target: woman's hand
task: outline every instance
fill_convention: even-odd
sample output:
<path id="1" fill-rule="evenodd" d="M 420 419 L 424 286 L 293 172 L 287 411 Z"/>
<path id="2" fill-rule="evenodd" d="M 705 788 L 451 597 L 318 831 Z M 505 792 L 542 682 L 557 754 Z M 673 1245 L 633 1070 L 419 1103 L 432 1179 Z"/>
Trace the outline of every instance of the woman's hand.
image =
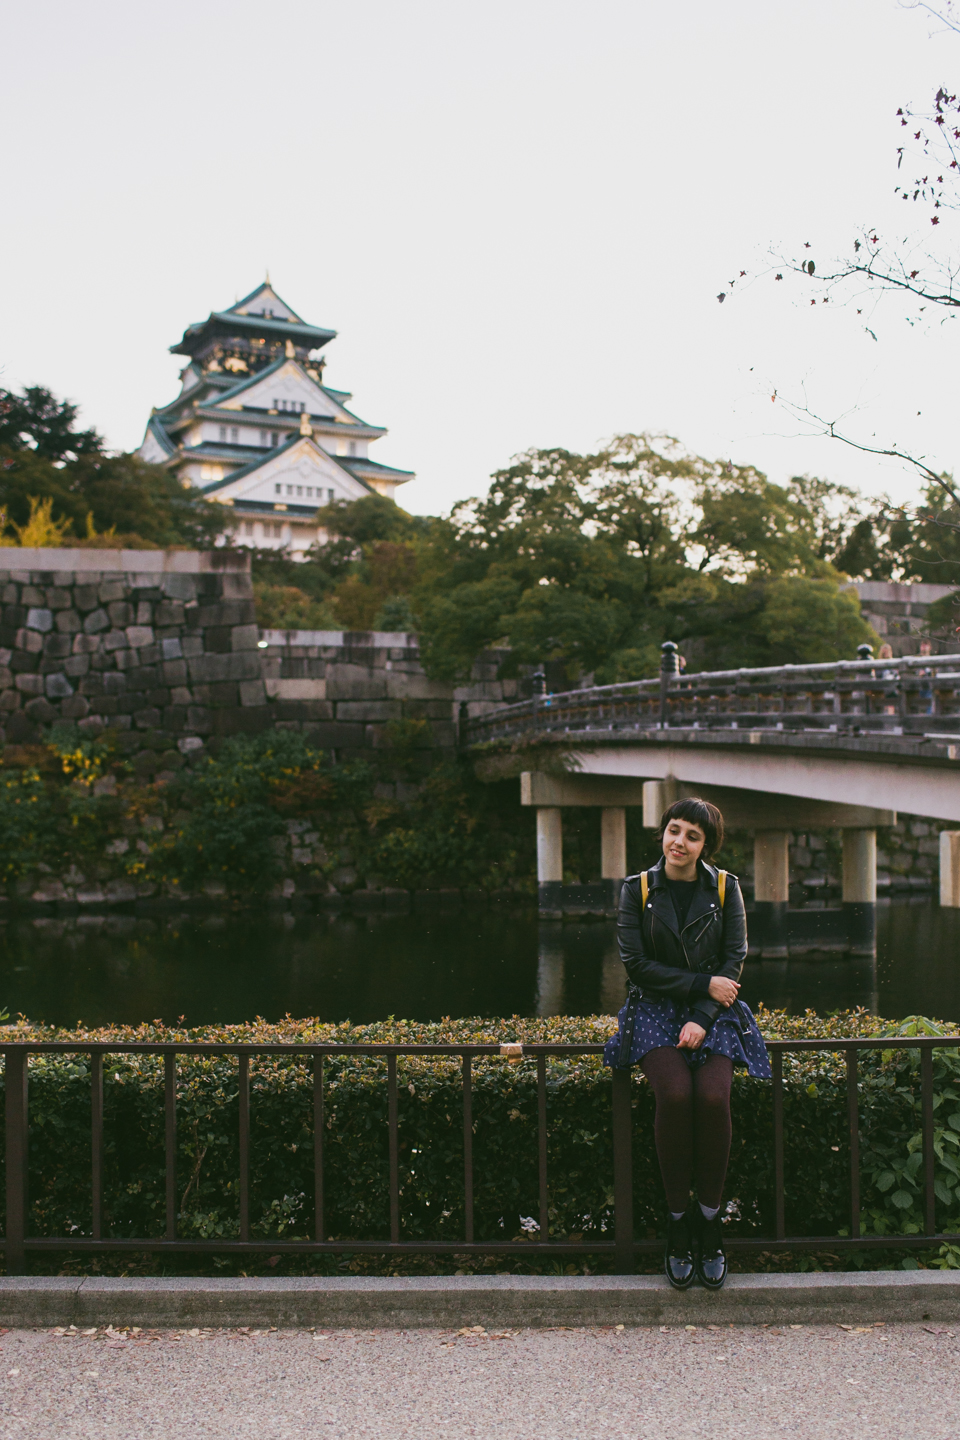
<path id="1" fill-rule="evenodd" d="M 727 1009 L 736 1001 L 740 984 L 728 978 L 720 976 L 713 976 L 709 983 L 709 996 Z"/>
<path id="2" fill-rule="evenodd" d="M 676 1048 L 695 1050 L 700 1048 L 706 1036 L 706 1031 L 699 1025 L 694 1022 L 687 1022 L 682 1028 Z"/>

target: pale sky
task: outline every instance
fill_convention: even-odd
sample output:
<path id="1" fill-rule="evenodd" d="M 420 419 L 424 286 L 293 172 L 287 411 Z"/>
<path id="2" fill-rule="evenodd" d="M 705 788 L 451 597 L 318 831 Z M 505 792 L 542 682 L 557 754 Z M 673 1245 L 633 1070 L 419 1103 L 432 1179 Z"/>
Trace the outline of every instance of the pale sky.
<path id="1" fill-rule="evenodd" d="M 419 474 L 397 497 L 409 510 L 437 513 L 483 488 L 489 473 L 528 446 L 586 449 L 619 430 L 669 432 L 702 455 L 758 464 L 776 481 L 806 471 L 906 498 L 917 488 L 898 466 L 866 459 L 827 440 L 800 437 L 769 394 L 803 395 L 864 439 L 912 445 L 940 469 L 958 466 L 950 324 L 911 329 L 895 301 L 871 316 L 872 340 L 852 310 L 814 311 L 798 290 L 763 282 L 718 305 L 724 281 L 761 263 L 768 246 L 810 243 L 821 266 L 865 224 L 903 235 L 930 222 L 893 198 L 898 104 L 926 102 L 939 83 L 958 85 L 960 36 L 936 35 L 929 17 L 888 0 L 735 0 L 652 5 L 648 0 L 487 0 L 481 7 L 458 0 L 293 0 L 274 8 L 249 0 L 49 1 L 6 11 L 0 133 L 4 135 L 0 385 L 42 384 L 79 402 L 82 416 L 119 449 L 138 445 L 151 408 L 174 397 L 180 361 L 166 352 L 186 326 L 254 289 L 268 267 L 276 289 L 305 319 L 340 332 L 326 350 L 328 384 L 353 392 L 356 413 L 390 429 L 371 456 Z M 945 215 L 938 238 L 960 252 L 960 219 Z"/>

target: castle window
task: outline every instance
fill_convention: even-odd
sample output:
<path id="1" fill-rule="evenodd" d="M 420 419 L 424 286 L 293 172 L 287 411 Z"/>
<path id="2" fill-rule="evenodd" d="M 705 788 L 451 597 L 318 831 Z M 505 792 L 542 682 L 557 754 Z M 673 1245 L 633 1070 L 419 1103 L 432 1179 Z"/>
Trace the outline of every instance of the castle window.
<path id="1" fill-rule="evenodd" d="M 231 443 L 237 444 L 239 439 L 239 431 L 237 427 L 231 427 L 230 433 Z"/>
<path id="2" fill-rule="evenodd" d="M 296 490 L 296 494 L 302 497 L 304 492 L 302 486 L 297 486 Z"/>
<path id="3" fill-rule="evenodd" d="M 286 490 L 287 496 L 293 496 L 294 487 L 291 485 L 287 485 Z"/>
<path id="4" fill-rule="evenodd" d="M 224 426 L 219 426 L 219 439 L 221 443 L 226 442 L 227 436 L 227 428 Z"/>
<path id="5" fill-rule="evenodd" d="M 351 456 L 356 456 L 356 442 L 350 440 L 349 445 L 349 452 Z"/>
<path id="6" fill-rule="evenodd" d="M 268 447 L 268 432 L 261 429 L 259 442 L 261 447 Z"/>
<path id="7" fill-rule="evenodd" d="M 275 432 L 271 432 L 271 447 L 278 447 L 280 437 L 279 432 L 273 431 Z"/>
<path id="8" fill-rule="evenodd" d="M 275 486 L 275 495 L 282 495 L 282 485 L 278 483 Z"/>
<path id="9" fill-rule="evenodd" d="M 306 489 L 306 494 L 308 498 L 313 498 L 313 487 L 309 485 Z"/>
<path id="10" fill-rule="evenodd" d="M 334 490 L 332 488 L 327 490 L 328 503 L 334 503 L 335 494 Z"/>

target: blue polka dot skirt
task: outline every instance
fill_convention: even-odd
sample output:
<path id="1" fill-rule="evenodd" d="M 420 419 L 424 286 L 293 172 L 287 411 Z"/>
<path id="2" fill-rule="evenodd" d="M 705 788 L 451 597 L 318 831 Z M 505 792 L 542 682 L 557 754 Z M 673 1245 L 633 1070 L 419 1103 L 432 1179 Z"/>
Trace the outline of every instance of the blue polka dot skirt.
<path id="1" fill-rule="evenodd" d="M 727 1011 L 722 1009 L 698 1051 L 684 1050 L 680 1052 L 692 1068 L 698 1067 L 710 1054 L 723 1055 L 732 1060 L 736 1068 L 743 1068 L 752 1078 L 771 1079 L 771 1068 L 765 1044 L 752 1011 L 744 1002 L 739 1001 Z M 692 1010 L 667 999 L 643 998 L 636 1003 L 636 1018 L 629 1063 L 634 1066 L 650 1051 L 659 1047 L 676 1047 L 683 1025 L 694 1018 Z M 618 1014 L 620 1030 L 605 1044 L 604 1064 L 612 1067 L 619 1063 L 620 1039 L 630 1000 Z"/>

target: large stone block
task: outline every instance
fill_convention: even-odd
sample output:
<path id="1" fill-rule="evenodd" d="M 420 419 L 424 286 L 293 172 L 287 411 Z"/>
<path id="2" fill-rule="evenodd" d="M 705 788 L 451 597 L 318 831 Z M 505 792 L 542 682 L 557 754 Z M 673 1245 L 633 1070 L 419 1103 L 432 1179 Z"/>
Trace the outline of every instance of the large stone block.
<path id="1" fill-rule="evenodd" d="M 55 624 L 58 631 L 65 634 L 73 635 L 79 632 L 82 626 L 80 613 L 74 609 L 65 609 L 57 612 L 55 616 Z"/>
<path id="2" fill-rule="evenodd" d="M 73 593 L 75 607 L 82 612 L 92 611 L 99 606 L 98 587 L 90 584 L 82 584 L 76 586 Z"/>
<path id="3" fill-rule="evenodd" d="M 135 617 L 135 607 L 125 600 L 112 601 L 106 608 L 112 625 L 117 628 L 124 628 L 134 623 Z"/>
<path id="4" fill-rule="evenodd" d="M 44 678 L 38 674 L 18 674 L 15 678 L 15 688 L 22 694 L 33 696 L 38 696 L 44 694 Z"/>
<path id="5" fill-rule="evenodd" d="M 154 606 L 149 599 L 144 598 L 145 593 L 153 593 L 140 591 L 139 590 L 135 616 L 135 624 L 145 626 L 152 626 L 154 617 Z"/>
<path id="6" fill-rule="evenodd" d="M 164 573 L 160 581 L 160 587 L 162 594 L 170 600 L 180 602 L 195 601 L 198 593 L 198 576 L 188 574 Z"/>
<path id="7" fill-rule="evenodd" d="M 407 674 L 391 670 L 386 672 L 387 694 L 390 698 L 396 698 L 404 700 L 441 700 L 449 702 L 453 699 L 453 688 L 450 684 L 431 680 L 424 674 Z"/>
<path id="8" fill-rule="evenodd" d="M 85 655 L 74 656 L 70 655 L 63 662 L 64 673 L 73 678 L 78 678 L 86 675 L 90 668 L 90 657 Z"/>
<path id="9" fill-rule="evenodd" d="M 45 693 L 49 699 L 61 699 L 74 695 L 74 688 L 64 673 L 59 672 L 46 675 L 45 680 Z"/>
<path id="10" fill-rule="evenodd" d="M 128 649 L 128 643 L 126 633 L 122 630 L 116 630 L 110 629 L 102 638 L 103 649 L 107 653 Z"/>
<path id="11" fill-rule="evenodd" d="M 53 614 L 47 607 L 30 607 L 27 613 L 26 624 L 27 628 L 44 633 L 53 628 Z"/>
<path id="12" fill-rule="evenodd" d="M 346 721 L 383 722 L 402 719 L 402 703 L 396 700 L 382 700 L 380 701 L 338 701 L 336 705 L 336 719 Z"/>
<path id="13" fill-rule="evenodd" d="M 59 718 L 59 712 L 49 700 L 43 697 L 38 697 L 29 701 L 24 708 L 27 715 L 37 723 L 51 723 Z"/>
<path id="14" fill-rule="evenodd" d="M 244 652 L 257 651 L 258 647 L 259 633 L 258 627 L 254 624 L 236 625 L 230 631 L 230 649 L 235 652 Z"/>
<path id="15" fill-rule="evenodd" d="M 32 654 L 39 654 L 43 648 L 43 636 L 39 631 L 24 628 L 16 632 L 15 643 L 16 649 Z"/>
<path id="16" fill-rule="evenodd" d="M 331 678 L 330 670 L 341 667 L 329 667 L 326 683 L 326 698 L 334 701 L 351 702 L 369 702 L 380 701 L 387 702 L 386 671 L 380 676 L 371 676 L 368 671 L 363 679 L 347 680 Z"/>
<path id="17" fill-rule="evenodd" d="M 74 695 L 64 699 L 61 708 L 61 714 L 65 719 L 78 720 L 86 718 L 90 710 L 89 700 L 80 695 Z"/>
<path id="18" fill-rule="evenodd" d="M 125 631 L 128 645 L 133 648 L 137 648 L 152 645 L 154 641 L 154 632 L 152 626 L 135 624 L 126 626 Z"/>
<path id="19" fill-rule="evenodd" d="M 0 666 L 0 689 L 7 689 L 13 687 L 14 683 L 14 679 L 12 671 L 7 666 Z"/>
<path id="20" fill-rule="evenodd" d="M 182 602 L 174 601 L 163 601 L 156 607 L 155 616 L 155 622 L 158 627 L 179 626 L 184 623 L 184 606 Z"/>
<path id="21" fill-rule="evenodd" d="M 96 634 L 109 629 L 110 621 L 106 610 L 99 607 L 86 616 L 83 623 L 84 632 L 88 634 Z"/>
<path id="22" fill-rule="evenodd" d="M 161 653 L 164 660 L 177 660 L 181 659 L 183 654 L 181 642 L 178 636 L 177 637 L 166 638 L 161 641 Z"/>
<path id="23" fill-rule="evenodd" d="M 212 712 L 203 706 L 188 706 L 185 729 L 200 734 L 208 734 L 213 732 Z"/>
<path id="24" fill-rule="evenodd" d="M 70 636 L 51 631 L 46 637 L 43 644 L 43 652 L 46 656 L 60 658 L 66 657 L 72 653 L 72 641 Z"/>
<path id="25" fill-rule="evenodd" d="M 31 673 L 37 671 L 39 663 L 39 654 L 18 650 L 12 653 L 10 661 L 10 668 L 16 673 Z"/>
<path id="26" fill-rule="evenodd" d="M 110 602 L 124 599 L 126 587 L 122 579 L 109 579 L 101 582 L 98 593 L 101 604 L 105 605 Z"/>
<path id="27" fill-rule="evenodd" d="M 187 680 L 187 662 L 181 659 L 165 660 L 161 667 L 161 671 L 164 681 L 169 685 L 184 685 Z"/>
<path id="28" fill-rule="evenodd" d="M 203 645 L 206 653 L 218 654 L 229 653 L 231 649 L 231 626 L 214 626 L 203 629 Z"/>
<path id="29" fill-rule="evenodd" d="M 104 694 L 118 695 L 127 693 L 128 683 L 126 674 L 121 672 L 104 672 L 102 678 L 102 685 Z"/>
<path id="30" fill-rule="evenodd" d="M 96 635 L 84 634 L 81 633 L 74 636 L 72 640 L 72 650 L 75 655 L 83 654 L 88 655 L 95 653 L 99 648 L 99 640 Z"/>
<path id="31" fill-rule="evenodd" d="M 263 682 L 258 680 L 239 682 L 239 694 L 241 706 L 245 707 L 256 706 L 262 706 L 266 704 L 266 695 Z"/>
<path id="32" fill-rule="evenodd" d="M 274 703 L 273 712 L 278 721 L 329 721 L 334 719 L 334 710 L 331 702 L 302 700 L 281 700 Z"/>
<path id="33" fill-rule="evenodd" d="M 310 678 L 295 679 L 277 678 L 267 678 L 265 682 L 267 696 L 273 699 L 284 700 L 314 700 L 321 701 L 327 699 L 325 680 Z"/>
<path id="34" fill-rule="evenodd" d="M 72 602 L 70 589 L 61 586 L 53 586 L 46 589 L 46 601 L 47 607 L 54 611 L 69 608 Z"/>

